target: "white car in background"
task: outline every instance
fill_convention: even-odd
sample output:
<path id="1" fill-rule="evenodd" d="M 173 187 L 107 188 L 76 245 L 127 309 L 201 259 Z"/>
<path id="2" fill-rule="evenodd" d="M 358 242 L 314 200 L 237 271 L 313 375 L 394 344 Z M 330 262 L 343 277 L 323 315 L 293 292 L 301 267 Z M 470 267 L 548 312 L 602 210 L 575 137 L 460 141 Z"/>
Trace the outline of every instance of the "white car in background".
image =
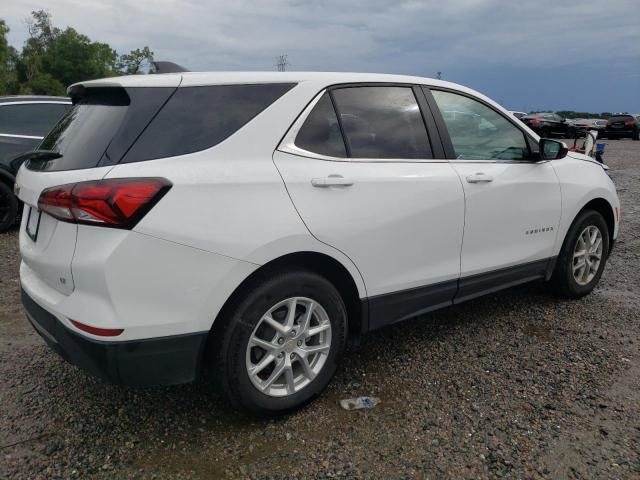
<path id="1" fill-rule="evenodd" d="M 559 294 L 573 299 L 588 294 L 598 282 L 618 232 L 620 206 L 615 187 L 601 164 L 584 155 L 568 152 L 564 143 L 540 138 L 497 103 L 463 86 L 426 78 L 372 74 L 328 73 L 190 73 L 112 78 L 75 84 L 69 91 L 75 105 L 20 170 L 16 184 L 25 208 L 20 234 L 22 299 L 29 319 L 48 344 L 73 363 L 111 382 L 142 385 L 190 382 L 207 369 L 233 404 L 261 414 L 278 414 L 298 408 L 320 393 L 330 381 L 345 346 L 368 331 L 524 282 L 544 279 Z"/>

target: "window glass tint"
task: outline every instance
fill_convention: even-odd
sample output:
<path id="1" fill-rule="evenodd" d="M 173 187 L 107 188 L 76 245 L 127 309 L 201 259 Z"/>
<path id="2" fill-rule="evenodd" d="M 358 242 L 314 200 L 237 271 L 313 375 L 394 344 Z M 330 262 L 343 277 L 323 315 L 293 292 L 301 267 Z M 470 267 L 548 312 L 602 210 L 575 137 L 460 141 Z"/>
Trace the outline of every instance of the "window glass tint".
<path id="1" fill-rule="evenodd" d="M 131 162 L 182 155 L 206 149 L 225 140 L 294 86 L 294 84 L 263 84 L 259 85 L 225 85 L 179 88 L 139 138 L 122 162 Z"/>
<path id="2" fill-rule="evenodd" d="M 448 92 L 431 90 L 444 119 L 446 125 L 458 159 L 495 160 L 523 160 L 528 158 L 528 147 L 523 132 L 501 115 L 490 108 L 477 101 L 465 96 Z"/>
<path id="3" fill-rule="evenodd" d="M 342 125 L 350 150 L 351 157 L 356 158 L 424 159 L 432 157 L 426 130 L 417 101 L 410 87 L 357 87 L 332 90 Z"/>
<path id="4" fill-rule="evenodd" d="M 609 118 L 609 121 L 612 122 L 623 122 L 629 120 L 633 120 L 634 118 L 633 116 L 629 115 L 620 115 L 618 116 L 613 116 Z"/>
<path id="5" fill-rule="evenodd" d="M 8 164 L 8 160 L 20 154 L 34 149 L 40 143 L 40 139 L 34 139 L 10 137 L 4 137 L 0 136 L 0 163 Z"/>
<path id="6" fill-rule="evenodd" d="M 38 136 L 45 136 L 71 106 L 63 104 L 26 104 L 4 105 L 0 107 L 0 133 L 21 135 Z"/>
<path id="7" fill-rule="evenodd" d="M 39 162 L 33 165 L 28 164 L 30 169 L 53 171 L 69 170 L 96 167 L 107 147 L 120 127 L 129 107 L 129 100 L 124 90 L 116 89 L 88 89 L 88 95 L 79 101 L 55 126 L 42 142 L 39 148 L 60 153 L 63 157 L 46 162 Z"/>
<path id="8" fill-rule="evenodd" d="M 329 94 L 325 93 L 312 110 L 302 126 L 296 138 L 295 143 L 298 147 L 308 151 L 323 155 L 335 157 L 347 157 L 343 138 L 341 133 L 336 114 L 333 107 Z"/>

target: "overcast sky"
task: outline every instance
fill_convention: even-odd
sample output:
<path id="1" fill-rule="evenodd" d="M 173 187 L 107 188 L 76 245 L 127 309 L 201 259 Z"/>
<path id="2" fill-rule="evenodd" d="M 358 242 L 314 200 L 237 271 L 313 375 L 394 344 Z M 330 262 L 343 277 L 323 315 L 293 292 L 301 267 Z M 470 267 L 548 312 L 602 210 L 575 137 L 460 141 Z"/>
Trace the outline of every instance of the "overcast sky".
<path id="1" fill-rule="evenodd" d="M 640 111 L 640 0 L 394 0 L 267 0 L 263 1 L 223 0 L 3 0 L 0 18 L 4 18 L 11 29 L 9 39 L 14 46 L 21 47 L 27 35 L 24 20 L 32 9 L 47 9 L 53 16 L 54 24 L 60 27 L 71 26 L 95 40 L 108 43 L 121 53 L 147 45 L 155 52 L 156 59 L 174 61 L 193 70 L 275 70 L 276 55 L 287 53 L 291 70 L 358 71 L 411 74 L 434 77 L 439 70 L 444 78 L 478 89 L 513 110 L 543 110 Z"/>

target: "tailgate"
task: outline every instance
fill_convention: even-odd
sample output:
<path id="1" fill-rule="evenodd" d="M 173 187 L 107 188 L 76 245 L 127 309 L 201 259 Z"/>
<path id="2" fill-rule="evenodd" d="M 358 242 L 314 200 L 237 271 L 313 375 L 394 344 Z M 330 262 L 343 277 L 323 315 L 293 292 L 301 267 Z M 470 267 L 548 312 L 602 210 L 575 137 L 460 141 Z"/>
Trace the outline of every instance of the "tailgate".
<path id="1" fill-rule="evenodd" d="M 149 122 L 175 90 L 180 80 L 180 76 L 170 78 L 172 85 L 154 88 L 126 88 L 115 86 L 105 86 L 99 82 L 88 82 L 86 86 L 77 84 L 69 89 L 75 105 L 47 135 L 38 148 L 44 161 L 27 160 L 19 171 L 16 181 L 19 197 L 25 204 L 20 234 L 20 246 L 23 262 L 30 275 L 60 293 L 68 295 L 74 290 L 72 271 L 72 262 L 77 240 L 77 223 L 62 221 L 38 210 L 38 201 L 42 192 L 47 188 L 87 181 L 102 179 L 122 157 Z"/>
<path id="2" fill-rule="evenodd" d="M 87 180 L 101 179 L 112 167 L 106 167 L 83 170 L 78 170 L 58 172 L 38 172 L 22 167 L 19 171 L 16 181 L 19 198 L 25 203 L 19 237 L 20 247 L 23 262 L 40 280 L 59 292 L 68 295 L 73 291 L 74 287 L 71 265 L 76 243 L 77 225 L 72 223 L 62 222 L 46 214 L 39 211 L 37 207 L 38 199 L 42 191 L 50 187 Z"/>

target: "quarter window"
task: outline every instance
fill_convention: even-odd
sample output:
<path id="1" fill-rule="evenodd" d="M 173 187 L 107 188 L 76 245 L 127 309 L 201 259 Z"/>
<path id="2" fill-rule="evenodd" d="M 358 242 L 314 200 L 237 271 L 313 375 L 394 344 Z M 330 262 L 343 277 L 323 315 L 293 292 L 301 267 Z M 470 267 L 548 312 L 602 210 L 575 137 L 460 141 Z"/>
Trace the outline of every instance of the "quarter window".
<path id="1" fill-rule="evenodd" d="M 524 160 L 528 158 L 529 154 L 528 146 L 523 132 L 500 114 L 480 102 L 465 96 L 445 91 L 432 90 L 433 96 L 440 110 L 449 133 L 457 159 L 490 160 Z"/>
<path id="2" fill-rule="evenodd" d="M 124 163 L 182 155 L 199 151 L 215 146 L 236 132 L 292 88 L 295 84 L 247 84 L 183 87 L 179 88 L 142 134 L 123 160 Z"/>
<path id="3" fill-rule="evenodd" d="M 418 104 L 410 87 L 351 87 L 332 90 L 351 158 L 428 159 L 432 157 L 426 129 Z"/>
<path id="4" fill-rule="evenodd" d="M 311 152 L 323 155 L 335 157 L 347 157 L 346 150 L 337 117 L 328 93 L 325 93 L 314 107 L 306 119 L 299 132 L 296 138 L 295 143 L 298 147 Z"/>

